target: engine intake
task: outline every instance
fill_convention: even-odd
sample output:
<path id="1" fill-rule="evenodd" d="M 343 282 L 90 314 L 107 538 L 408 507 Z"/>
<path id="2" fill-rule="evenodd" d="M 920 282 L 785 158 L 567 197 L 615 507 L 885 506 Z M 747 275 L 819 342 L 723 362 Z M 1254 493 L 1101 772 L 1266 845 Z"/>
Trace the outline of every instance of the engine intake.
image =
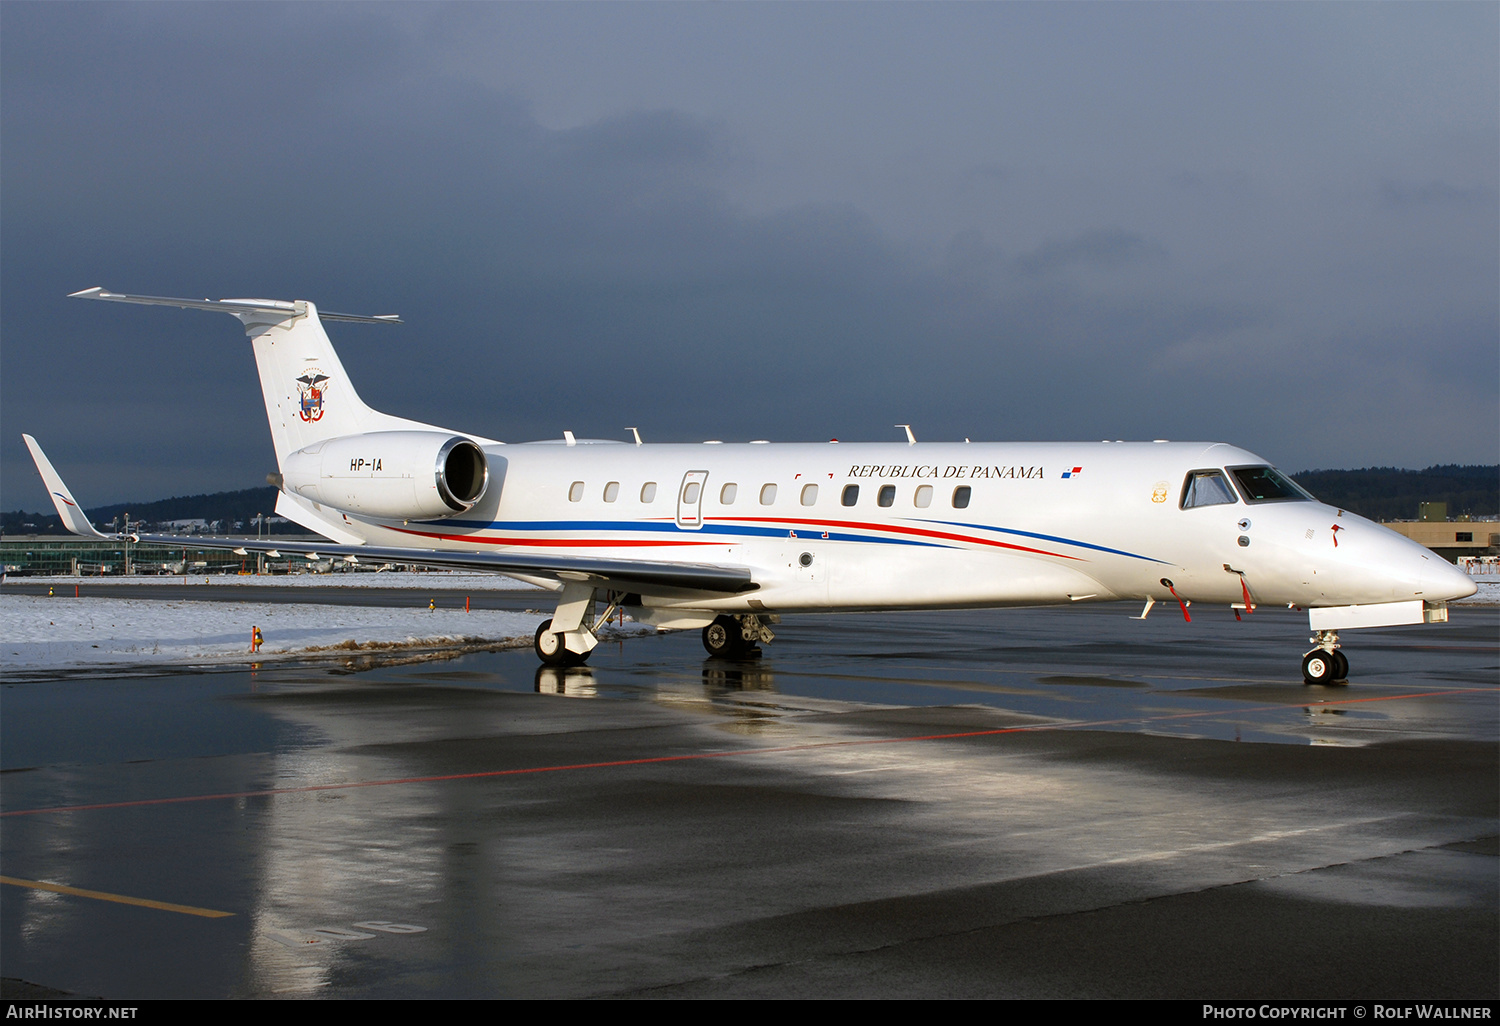
<path id="1" fill-rule="evenodd" d="M 455 512 L 466 512 L 484 493 L 488 479 L 487 461 L 481 447 L 467 439 L 456 437 L 446 442 L 438 452 L 435 467 L 435 478 L 438 491 L 444 502 Z"/>
<path id="2" fill-rule="evenodd" d="M 488 461 L 480 445 L 464 437 L 426 431 L 390 431 L 340 437 L 319 442 L 291 454 L 283 460 L 283 479 L 286 490 L 342 511 L 380 519 L 397 520 L 445 518 L 468 511 L 484 496 L 489 480 Z"/>

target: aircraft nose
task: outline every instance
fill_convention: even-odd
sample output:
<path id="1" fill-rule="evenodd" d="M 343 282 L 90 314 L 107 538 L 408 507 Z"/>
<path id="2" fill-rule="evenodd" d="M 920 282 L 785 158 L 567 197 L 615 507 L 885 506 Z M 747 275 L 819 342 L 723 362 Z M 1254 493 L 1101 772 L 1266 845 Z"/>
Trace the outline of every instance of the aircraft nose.
<path id="1" fill-rule="evenodd" d="M 1434 555 L 1424 566 L 1421 580 L 1424 600 L 1433 601 L 1451 601 L 1467 597 L 1476 593 L 1479 587 L 1469 576 L 1455 566 Z"/>

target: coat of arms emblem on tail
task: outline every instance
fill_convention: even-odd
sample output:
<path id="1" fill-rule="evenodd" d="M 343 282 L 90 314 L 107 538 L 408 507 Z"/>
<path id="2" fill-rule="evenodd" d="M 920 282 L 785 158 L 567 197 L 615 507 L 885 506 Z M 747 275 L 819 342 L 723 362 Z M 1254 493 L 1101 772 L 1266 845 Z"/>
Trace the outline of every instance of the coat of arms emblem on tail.
<path id="1" fill-rule="evenodd" d="M 316 422 L 322 418 L 324 411 L 324 401 L 327 387 L 325 383 L 331 379 L 317 369 L 313 368 L 297 379 L 300 396 L 299 415 L 304 422 Z"/>

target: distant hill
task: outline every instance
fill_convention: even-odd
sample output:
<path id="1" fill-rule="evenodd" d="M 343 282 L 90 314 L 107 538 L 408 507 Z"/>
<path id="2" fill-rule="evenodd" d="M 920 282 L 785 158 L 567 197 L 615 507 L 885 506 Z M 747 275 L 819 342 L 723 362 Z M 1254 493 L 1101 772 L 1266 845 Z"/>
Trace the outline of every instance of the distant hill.
<path id="1" fill-rule="evenodd" d="M 177 497 L 145 503 L 120 503 L 91 509 L 86 512 L 95 523 L 107 522 L 128 512 L 132 521 L 158 522 L 190 519 L 221 520 L 227 523 L 240 522 L 248 526 L 257 514 L 273 515 L 278 490 L 272 485 L 238 491 Z"/>
<path id="2" fill-rule="evenodd" d="M 1311 470 L 1291 476 L 1320 500 L 1374 520 L 1416 519 L 1420 501 L 1447 502 L 1449 515 L 1500 516 L 1500 466 L 1439 465 L 1418 471 L 1376 467 L 1353 470 Z M 252 533 L 254 515 L 273 513 L 277 490 L 269 486 L 238 491 L 178 497 L 151 502 L 119 503 L 85 510 L 92 521 L 100 527 L 128 512 L 132 521 L 158 522 L 194 519 L 224 522 L 228 531 L 238 521 L 245 533 Z M 0 534 L 65 534 L 57 515 L 16 511 L 0 513 Z M 273 526 L 277 533 L 305 533 L 304 529 L 290 524 Z"/>
<path id="3" fill-rule="evenodd" d="M 258 514 L 273 515 L 278 490 L 271 486 L 236 491 L 177 497 L 150 502 L 120 503 L 87 509 L 85 513 L 95 525 L 100 527 L 128 513 L 132 522 L 142 521 L 153 524 L 167 521 L 200 519 L 210 522 L 223 521 L 225 531 L 233 531 L 236 523 L 241 524 L 240 533 L 254 533 L 253 518 Z M 56 515 L 16 511 L 0 513 L 0 532 L 7 534 L 67 534 Z M 293 524 L 266 525 L 277 534 L 305 534 L 305 529 Z"/>
<path id="4" fill-rule="evenodd" d="M 1415 520 L 1420 502 L 1447 502 L 1449 515 L 1492 516 L 1500 514 L 1500 466 L 1440 465 L 1417 471 L 1378 467 L 1353 470 L 1314 470 L 1292 475 L 1297 482 L 1322 501 L 1373 520 Z"/>

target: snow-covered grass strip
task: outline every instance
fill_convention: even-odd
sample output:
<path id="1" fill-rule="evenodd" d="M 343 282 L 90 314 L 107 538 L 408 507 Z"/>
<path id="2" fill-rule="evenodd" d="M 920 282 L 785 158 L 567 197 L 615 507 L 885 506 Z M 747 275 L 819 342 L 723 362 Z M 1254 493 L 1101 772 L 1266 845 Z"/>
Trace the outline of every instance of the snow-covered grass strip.
<path id="1" fill-rule="evenodd" d="M 91 584 L 130 585 L 200 585 L 258 587 L 358 587 L 485 591 L 489 590 L 544 591 L 529 584 L 496 573 L 404 572 L 342 572 L 277 575 L 159 575 L 11 576 L 10 582 L 72 587 Z"/>
<path id="2" fill-rule="evenodd" d="M 428 610 L 425 599 L 407 608 L 244 602 L 206 602 L 0 594 L 0 671 L 7 676 L 37 677 L 53 671 L 178 665 L 239 664 L 340 654 L 455 647 L 530 645 L 535 629 L 547 614 L 486 610 Z M 250 654 L 251 630 L 258 625 L 265 641 L 259 655 Z M 625 632 L 645 632 L 651 629 L 627 623 Z"/>
<path id="3" fill-rule="evenodd" d="M 1487 580 L 1483 577 L 1475 576 L 1474 581 L 1480 590 L 1474 595 L 1452 604 L 1473 605 L 1500 605 L 1500 581 L 1494 580 Z"/>

